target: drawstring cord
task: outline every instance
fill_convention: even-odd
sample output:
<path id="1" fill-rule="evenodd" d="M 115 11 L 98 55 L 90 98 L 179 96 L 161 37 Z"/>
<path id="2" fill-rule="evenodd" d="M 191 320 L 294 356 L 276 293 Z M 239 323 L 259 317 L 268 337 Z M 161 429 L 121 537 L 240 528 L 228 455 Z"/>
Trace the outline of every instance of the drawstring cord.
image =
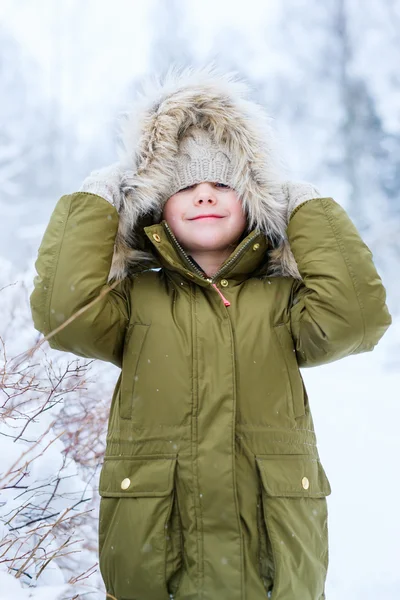
<path id="1" fill-rule="evenodd" d="M 220 290 L 215 283 L 213 283 L 211 278 L 208 278 L 206 273 L 204 271 L 191 255 L 188 255 L 189 258 L 194 264 L 199 271 L 203 273 L 203 275 L 211 284 L 215 289 L 221 298 L 225 306 L 228 307 L 230 306 L 230 302 L 226 299 Z"/>
<path id="2" fill-rule="evenodd" d="M 215 283 L 212 283 L 212 285 L 218 293 L 221 298 L 223 302 L 226 307 L 230 306 L 230 303 L 224 296 Z"/>

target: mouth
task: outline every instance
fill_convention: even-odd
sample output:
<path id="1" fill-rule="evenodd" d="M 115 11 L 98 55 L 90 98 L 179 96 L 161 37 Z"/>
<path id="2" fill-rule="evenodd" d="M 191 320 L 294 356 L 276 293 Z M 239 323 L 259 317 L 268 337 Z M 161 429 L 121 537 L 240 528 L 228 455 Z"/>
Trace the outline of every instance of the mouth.
<path id="1" fill-rule="evenodd" d="M 215 214 L 206 214 L 202 215 L 199 215 L 193 218 L 192 218 L 188 220 L 194 221 L 192 220 L 209 219 L 219 219 L 224 218 L 223 216 Z"/>

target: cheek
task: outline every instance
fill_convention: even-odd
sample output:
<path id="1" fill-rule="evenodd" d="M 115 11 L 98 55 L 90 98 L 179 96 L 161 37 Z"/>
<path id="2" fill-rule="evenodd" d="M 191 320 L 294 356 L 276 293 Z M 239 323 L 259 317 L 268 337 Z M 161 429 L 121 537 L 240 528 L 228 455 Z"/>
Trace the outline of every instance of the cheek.
<path id="1" fill-rule="evenodd" d="M 169 198 L 164 205 L 162 212 L 162 215 L 163 219 L 167 219 L 169 211 L 169 209 L 171 198 Z"/>
<path id="2" fill-rule="evenodd" d="M 182 211 L 182 204 L 181 199 L 173 196 L 165 203 L 162 215 L 162 219 L 166 221 L 171 228 L 174 234 L 178 237 L 181 235 Z"/>
<path id="3" fill-rule="evenodd" d="M 171 220 L 172 220 L 174 214 L 176 210 L 175 206 L 176 204 L 175 198 L 176 197 L 172 196 L 167 201 L 164 206 L 162 214 L 163 220 L 164 218 L 167 222 Z"/>
<path id="4" fill-rule="evenodd" d="M 247 225 L 247 221 L 246 216 L 243 210 L 241 202 L 237 199 L 235 197 L 235 201 L 231 203 L 231 213 L 234 218 L 235 222 L 236 224 L 237 222 L 238 227 L 242 226 L 244 230 Z"/>
<path id="5" fill-rule="evenodd" d="M 187 199 L 182 196 L 184 195 L 180 194 L 170 197 L 164 206 L 163 213 L 163 218 L 169 223 L 178 222 L 182 219 L 185 212 L 185 208 L 187 205 Z"/>

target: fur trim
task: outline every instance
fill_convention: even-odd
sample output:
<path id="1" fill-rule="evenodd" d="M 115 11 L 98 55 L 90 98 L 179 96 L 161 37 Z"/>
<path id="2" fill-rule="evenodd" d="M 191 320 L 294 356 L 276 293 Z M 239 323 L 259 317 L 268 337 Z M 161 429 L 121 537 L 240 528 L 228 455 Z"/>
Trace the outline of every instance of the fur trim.
<path id="1" fill-rule="evenodd" d="M 110 275 L 110 279 L 121 279 L 134 270 L 154 266 L 154 256 L 147 250 L 142 226 L 159 222 L 174 169 L 174 160 L 178 150 L 180 140 L 190 127 L 194 126 L 206 129 L 216 142 L 226 148 L 229 155 L 234 157 L 233 186 L 241 199 L 249 221 L 249 230 L 257 228 L 269 238 L 272 246 L 266 272 L 266 276 L 288 276 L 301 279 L 297 266 L 286 237 L 288 200 L 282 187 L 282 180 L 274 146 L 276 142 L 266 115 L 260 106 L 249 99 L 250 88 L 233 73 L 221 73 L 212 65 L 200 69 L 188 68 L 181 70 L 171 67 L 162 82 L 156 79 L 146 81 L 131 111 L 125 114 L 121 129 L 122 147 L 118 155 L 124 172 L 121 184 L 122 202 L 120 209 L 120 223 Z"/>

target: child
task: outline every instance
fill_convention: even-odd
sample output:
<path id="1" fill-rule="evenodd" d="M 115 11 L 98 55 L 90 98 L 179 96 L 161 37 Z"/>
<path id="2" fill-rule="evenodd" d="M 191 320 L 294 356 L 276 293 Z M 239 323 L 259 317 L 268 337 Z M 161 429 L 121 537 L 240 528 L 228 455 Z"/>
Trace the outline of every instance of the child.
<path id="1" fill-rule="evenodd" d="M 60 198 L 40 246 L 31 305 L 35 327 L 46 335 L 59 328 L 49 340 L 52 348 L 110 362 L 122 368 L 112 400 L 106 454 L 99 485 L 101 497 L 99 536 L 100 568 L 108 593 L 119 600 L 262 600 L 323 600 L 328 561 L 327 500 L 331 488 L 319 458 L 308 398 L 299 367 L 313 367 L 373 349 L 391 323 L 385 291 L 369 250 L 343 208 L 332 198 L 322 197 L 311 184 L 281 182 L 274 166 L 268 128 L 262 110 L 248 98 L 248 88 L 234 77 L 209 69 L 171 71 L 164 82 L 146 93 L 123 125 L 124 152 L 117 163 L 86 178 L 81 191 Z"/>

